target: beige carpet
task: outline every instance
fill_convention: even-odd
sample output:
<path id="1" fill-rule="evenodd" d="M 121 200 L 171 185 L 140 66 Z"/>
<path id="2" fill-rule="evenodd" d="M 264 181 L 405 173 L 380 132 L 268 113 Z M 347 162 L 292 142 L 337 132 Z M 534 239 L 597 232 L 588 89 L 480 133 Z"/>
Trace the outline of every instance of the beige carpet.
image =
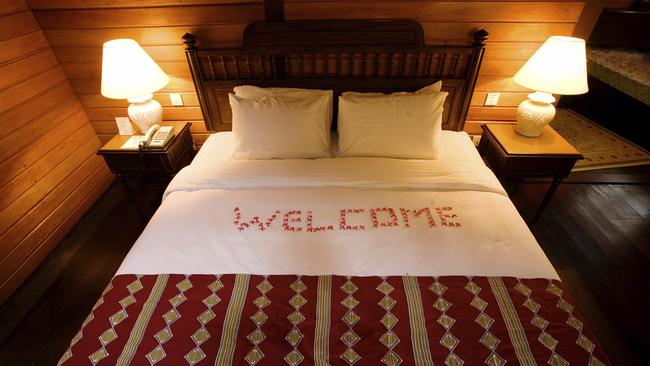
<path id="1" fill-rule="evenodd" d="M 640 147 L 605 129 L 585 118 L 569 110 L 563 109 L 558 109 L 551 126 L 576 148 L 586 158 L 577 162 L 573 171 L 580 171 L 650 164 L 650 153 Z"/>

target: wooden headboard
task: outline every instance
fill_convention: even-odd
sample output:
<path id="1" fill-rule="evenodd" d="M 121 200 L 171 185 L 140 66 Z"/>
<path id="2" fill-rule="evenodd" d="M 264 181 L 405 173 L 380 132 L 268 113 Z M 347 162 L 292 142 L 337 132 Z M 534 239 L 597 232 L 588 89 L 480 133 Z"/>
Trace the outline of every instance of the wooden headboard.
<path id="1" fill-rule="evenodd" d="M 433 46 L 424 44 L 422 25 L 412 20 L 324 20 L 320 21 L 296 21 L 273 23 L 252 23 L 244 31 L 242 48 L 232 49 L 201 48 L 200 41 L 188 33 L 183 36 L 188 61 L 207 129 L 211 131 L 231 130 L 231 112 L 227 95 L 237 85 L 254 85 L 264 87 L 281 87 L 333 89 L 335 93 L 334 120 L 337 115 L 337 96 L 343 91 L 374 91 L 378 92 L 413 91 L 439 80 L 443 80 L 443 90 L 449 92 L 443 116 L 443 129 L 462 130 L 481 63 L 488 34 L 484 29 L 475 32 L 471 46 Z"/>

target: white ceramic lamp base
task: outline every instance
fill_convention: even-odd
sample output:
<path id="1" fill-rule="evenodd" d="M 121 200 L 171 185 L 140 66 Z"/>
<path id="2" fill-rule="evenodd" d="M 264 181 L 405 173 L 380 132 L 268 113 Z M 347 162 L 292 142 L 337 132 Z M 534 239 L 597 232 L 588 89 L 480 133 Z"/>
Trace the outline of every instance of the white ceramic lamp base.
<path id="1" fill-rule="evenodd" d="M 136 124 L 142 134 L 146 133 L 151 126 L 162 122 L 162 116 L 163 112 L 162 107 L 158 101 L 152 99 L 153 95 L 148 95 L 143 97 L 133 98 L 129 98 L 128 101 L 132 103 L 128 108 L 128 115 L 132 122 Z"/>
<path id="2" fill-rule="evenodd" d="M 555 108 L 552 104 L 556 99 L 549 93 L 537 91 L 528 95 L 528 99 L 520 103 L 517 110 L 517 124 L 515 129 L 519 134 L 530 137 L 536 137 L 540 135 L 545 126 L 551 122 L 555 115 Z"/>

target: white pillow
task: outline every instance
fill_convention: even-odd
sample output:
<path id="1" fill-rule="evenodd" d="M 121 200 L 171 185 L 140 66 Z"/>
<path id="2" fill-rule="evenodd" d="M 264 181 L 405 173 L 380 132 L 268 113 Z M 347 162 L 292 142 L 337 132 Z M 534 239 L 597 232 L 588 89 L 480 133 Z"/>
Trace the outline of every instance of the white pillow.
<path id="1" fill-rule="evenodd" d="M 389 95 L 402 95 L 425 94 L 436 94 L 441 92 L 442 84 L 442 80 L 435 83 L 424 87 L 412 93 L 408 92 L 396 92 Z M 349 91 L 341 94 L 344 96 L 368 96 L 366 97 L 386 96 L 387 94 L 372 92 L 362 93 L 364 92 L 358 92 Z"/>
<path id="2" fill-rule="evenodd" d="M 322 96 L 326 96 L 328 100 L 327 119 L 328 117 L 328 129 L 331 128 L 331 123 L 333 115 L 333 90 L 306 89 L 296 88 L 265 88 L 248 85 L 234 87 L 234 92 L 236 96 L 247 99 L 259 99 L 263 97 L 279 97 L 295 99 L 313 99 Z"/>
<path id="3" fill-rule="evenodd" d="M 241 98 L 232 94 L 228 94 L 233 116 L 232 122 L 233 128 L 233 158 L 238 159 L 300 158 L 313 158 L 330 157 L 329 130 L 327 120 L 328 99 L 325 95 L 316 98 L 295 100 L 277 97 L 263 97 L 257 100 Z"/>
<path id="4" fill-rule="evenodd" d="M 339 98 L 338 128 L 340 156 L 357 156 L 403 158 L 436 159 L 438 155 L 438 151 L 442 122 L 443 105 L 448 92 L 440 92 L 435 94 L 395 94 L 380 96 L 372 96 L 344 95 Z"/>

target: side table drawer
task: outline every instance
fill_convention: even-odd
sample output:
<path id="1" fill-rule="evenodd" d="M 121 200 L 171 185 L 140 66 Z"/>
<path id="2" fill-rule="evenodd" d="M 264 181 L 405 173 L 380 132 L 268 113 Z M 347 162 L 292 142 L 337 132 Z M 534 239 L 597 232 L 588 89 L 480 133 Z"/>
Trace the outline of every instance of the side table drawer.
<path id="1" fill-rule="evenodd" d="M 505 157 L 498 146 L 497 143 L 487 136 L 484 136 L 479 147 L 479 151 L 481 155 L 486 161 L 487 165 L 496 172 L 504 169 L 507 162 Z"/>
<path id="2" fill-rule="evenodd" d="M 177 165 L 184 157 L 189 157 L 190 149 L 191 148 L 187 143 L 185 139 L 179 139 L 174 145 L 169 148 L 169 160 L 173 165 Z"/>
<path id="3" fill-rule="evenodd" d="M 548 177 L 563 178 L 569 175 L 574 165 L 576 160 L 575 158 L 555 157 L 547 157 L 536 158 L 534 157 L 516 158 L 510 158 L 509 176 L 540 177 Z"/>
<path id="4" fill-rule="evenodd" d="M 143 156 L 137 155 L 120 156 L 114 155 L 104 157 L 109 167 L 113 172 L 118 173 L 134 171 L 153 170 L 160 170 L 160 168 L 164 166 L 163 161 L 164 160 L 162 156 L 155 156 L 147 155 Z"/>

